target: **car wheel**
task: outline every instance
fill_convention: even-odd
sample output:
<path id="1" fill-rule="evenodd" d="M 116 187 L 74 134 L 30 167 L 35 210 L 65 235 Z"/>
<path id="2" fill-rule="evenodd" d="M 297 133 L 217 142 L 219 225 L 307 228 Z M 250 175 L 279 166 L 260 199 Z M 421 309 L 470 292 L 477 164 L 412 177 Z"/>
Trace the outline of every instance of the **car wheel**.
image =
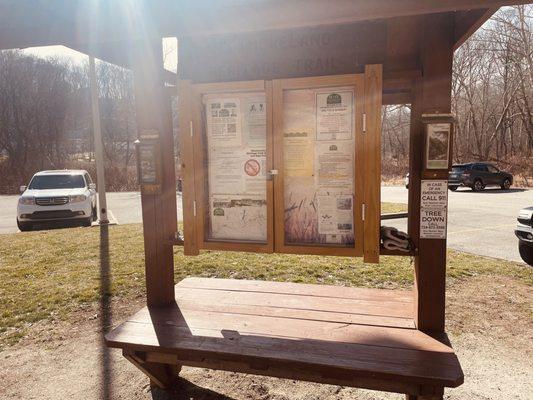
<path id="1" fill-rule="evenodd" d="M 92 219 L 93 221 L 92 215 L 91 217 L 83 219 L 82 222 L 82 226 L 87 227 L 93 226 L 92 225 Z"/>
<path id="2" fill-rule="evenodd" d="M 523 261 L 532 266 L 533 266 L 533 246 L 532 246 L 520 241 L 519 244 L 519 252 L 521 257 Z"/>
<path id="3" fill-rule="evenodd" d="M 480 191 L 484 189 L 485 187 L 483 183 L 480 179 L 476 179 L 473 184 L 472 189 L 474 191 Z"/>
<path id="4" fill-rule="evenodd" d="M 504 190 L 509 190 L 511 186 L 511 180 L 510 182 L 509 178 L 505 178 L 501 185 L 501 189 Z"/>
<path id="5" fill-rule="evenodd" d="M 31 231 L 33 228 L 33 224 L 28 222 L 20 222 L 17 218 L 17 225 L 19 230 L 23 232 L 26 231 Z"/>
<path id="6" fill-rule="evenodd" d="M 453 191 L 455 192 L 458 188 L 458 186 L 449 186 L 449 190 Z"/>
<path id="7" fill-rule="evenodd" d="M 97 211 L 96 206 L 92 208 L 92 210 L 91 217 L 92 221 L 96 221 L 97 219 Z"/>

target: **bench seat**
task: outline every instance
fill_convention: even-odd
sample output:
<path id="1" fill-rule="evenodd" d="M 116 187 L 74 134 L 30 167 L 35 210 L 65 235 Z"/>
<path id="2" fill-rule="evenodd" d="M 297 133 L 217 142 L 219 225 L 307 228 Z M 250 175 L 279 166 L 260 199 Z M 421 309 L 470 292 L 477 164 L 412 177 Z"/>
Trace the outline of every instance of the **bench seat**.
<path id="1" fill-rule="evenodd" d="M 434 337 L 417 330 L 413 321 L 413 296 L 411 292 L 403 291 L 241 280 L 186 278 L 175 286 L 176 304 L 161 308 L 145 307 L 107 335 L 106 340 L 108 346 L 122 349 L 133 363 L 152 365 L 185 365 L 366 388 L 416 395 L 442 395 L 443 387 L 455 387 L 463 383 L 463 373 L 457 358 L 444 336 Z"/>

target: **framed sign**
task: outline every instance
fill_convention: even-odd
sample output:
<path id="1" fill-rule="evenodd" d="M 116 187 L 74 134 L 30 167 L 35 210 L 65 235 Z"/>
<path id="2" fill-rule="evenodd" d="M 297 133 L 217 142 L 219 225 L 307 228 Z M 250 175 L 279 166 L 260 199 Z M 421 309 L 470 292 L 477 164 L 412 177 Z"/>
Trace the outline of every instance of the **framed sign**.
<path id="1" fill-rule="evenodd" d="M 453 124 L 453 117 L 449 114 L 425 114 L 421 117 L 425 125 L 425 161 L 424 168 L 427 170 L 447 170 L 450 165 L 450 153 Z"/>
<path id="2" fill-rule="evenodd" d="M 160 147 L 159 140 L 140 140 L 137 144 L 138 181 L 141 187 L 141 193 L 148 194 L 159 193 L 161 190 L 161 166 Z"/>

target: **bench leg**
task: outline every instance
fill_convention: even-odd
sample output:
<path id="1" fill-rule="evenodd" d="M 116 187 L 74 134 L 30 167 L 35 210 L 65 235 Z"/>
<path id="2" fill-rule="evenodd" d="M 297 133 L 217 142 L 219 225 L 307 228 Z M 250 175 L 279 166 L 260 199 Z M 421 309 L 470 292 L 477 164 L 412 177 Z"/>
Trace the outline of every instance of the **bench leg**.
<path id="1" fill-rule="evenodd" d="M 156 386 L 164 390 L 168 390 L 172 388 L 176 385 L 181 366 L 170 365 L 158 363 L 148 362 L 143 359 L 142 355 L 132 352 L 123 351 L 124 357 L 150 378 L 151 386 Z"/>

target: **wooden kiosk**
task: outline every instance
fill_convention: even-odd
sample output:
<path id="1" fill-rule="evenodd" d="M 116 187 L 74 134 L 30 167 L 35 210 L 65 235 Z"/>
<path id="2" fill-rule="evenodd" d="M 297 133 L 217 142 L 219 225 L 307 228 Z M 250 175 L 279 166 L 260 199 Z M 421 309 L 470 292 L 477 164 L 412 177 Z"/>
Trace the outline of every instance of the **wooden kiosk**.
<path id="1" fill-rule="evenodd" d="M 462 385 L 464 374 L 445 334 L 446 182 L 451 161 L 452 123 L 450 116 L 453 51 L 500 6 L 521 1 L 487 0 L 387 0 L 197 1 L 135 2 L 142 10 L 125 10 L 110 3 L 97 20 L 82 20 L 84 2 L 21 4 L 26 13 L 2 12 L 3 23 L 13 30 L 0 36 L 0 49 L 60 43 L 130 68 L 134 71 L 146 264 L 147 306 L 105 336 L 107 345 L 118 349 L 160 388 L 171 388 L 182 365 L 203 367 L 403 393 L 410 399 L 443 399 L 444 388 Z M 188 278 L 175 285 L 173 248 L 182 244 L 186 255 L 194 256 L 204 249 L 351 256 L 376 264 L 382 255 L 414 257 L 415 290 L 411 292 L 252 281 Z M 406 254 L 380 247 L 380 121 L 382 104 L 411 104 L 408 232 L 414 247 Z M 172 121 L 169 91 L 178 94 L 184 213 L 183 241 L 179 238 L 177 226 Z M 161 40 L 165 36 L 179 37 L 179 82 L 163 70 Z"/>
<path id="2" fill-rule="evenodd" d="M 219 369 L 404 393 L 410 399 L 442 399 L 444 387 L 456 387 L 463 383 L 463 372 L 444 331 L 447 183 L 453 126 L 449 116 L 453 49 L 493 11 L 478 7 L 492 2 L 431 2 L 386 2 L 340 1 L 332 8 L 329 2 L 264 2 L 252 5 L 239 4 L 231 12 L 191 14 L 179 42 L 179 131 L 182 156 L 185 254 L 195 256 L 202 249 L 351 256 L 376 264 L 381 254 L 414 257 L 415 289 L 411 292 L 237 280 L 187 278 L 174 286 L 172 248 L 175 232 L 174 175 L 169 116 L 161 121 L 164 99 L 160 66 L 136 73 L 140 146 L 142 195 L 145 238 L 148 306 L 105 336 L 108 346 L 122 349 L 124 355 L 162 389 L 171 387 L 182 365 Z M 410 154 L 409 233 L 415 247 L 408 254 L 391 252 L 380 247 L 380 141 L 382 104 L 410 103 L 412 107 Z M 444 224 L 426 224 L 427 215 L 444 218 Z M 444 154 L 432 148 L 434 139 L 445 143 Z"/>

